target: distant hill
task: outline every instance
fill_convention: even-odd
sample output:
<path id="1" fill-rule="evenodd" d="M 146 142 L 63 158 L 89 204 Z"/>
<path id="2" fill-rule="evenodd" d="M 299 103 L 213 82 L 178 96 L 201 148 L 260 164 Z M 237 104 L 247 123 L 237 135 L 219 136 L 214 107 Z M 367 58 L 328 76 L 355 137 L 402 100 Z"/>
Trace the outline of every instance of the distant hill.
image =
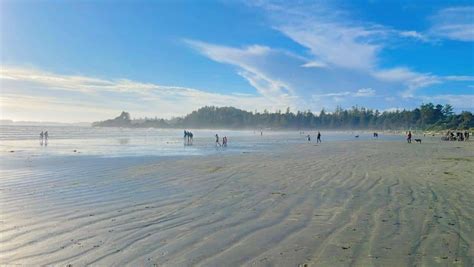
<path id="1" fill-rule="evenodd" d="M 113 119 L 105 120 L 106 121 L 96 122 L 92 123 L 92 126 L 99 127 L 132 127 L 132 123 L 130 118 L 130 114 L 124 111 L 122 111 L 122 113 L 117 117 Z"/>
<path id="2" fill-rule="evenodd" d="M 132 120 L 129 113 L 123 111 L 117 118 L 93 123 L 93 127 L 119 127 L 142 128 L 202 128 L 257 129 L 261 128 L 284 129 L 381 129 L 385 130 L 396 129 L 419 129 L 432 130 L 455 129 L 467 129 L 474 128 L 474 118 L 472 112 L 464 111 L 459 114 L 454 114 L 452 106 L 428 103 L 412 110 L 381 111 L 357 107 L 349 109 L 336 108 L 334 112 L 328 113 L 323 109 L 318 116 L 310 111 L 292 113 L 289 108 L 283 113 L 279 111 L 270 114 L 266 109 L 263 113 L 257 112 L 250 112 L 232 107 L 219 107 L 209 106 L 203 107 L 183 117 L 170 120 L 145 118 Z"/>
<path id="3" fill-rule="evenodd" d="M 91 123 L 93 127 L 113 127 L 136 128 L 167 128 L 171 126 L 163 119 L 147 119 L 149 118 L 143 119 L 131 120 L 129 112 L 122 111 L 122 113 L 116 118 L 98 122 Z"/>

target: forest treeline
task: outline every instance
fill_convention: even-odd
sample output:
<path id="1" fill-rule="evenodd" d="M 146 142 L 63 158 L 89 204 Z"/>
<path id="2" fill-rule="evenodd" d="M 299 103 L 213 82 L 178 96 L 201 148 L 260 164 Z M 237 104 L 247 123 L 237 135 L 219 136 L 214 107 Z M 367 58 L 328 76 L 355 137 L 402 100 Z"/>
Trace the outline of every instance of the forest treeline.
<path id="1" fill-rule="evenodd" d="M 168 119 L 151 118 L 131 119 L 129 112 L 123 112 L 114 119 L 93 123 L 93 126 L 98 127 L 175 128 L 205 128 L 256 129 L 264 128 L 279 129 L 374 129 L 386 130 L 407 129 L 439 130 L 450 129 L 465 129 L 474 128 L 474 118 L 472 112 L 464 111 L 455 115 L 452 105 L 435 105 L 430 102 L 412 110 L 379 111 L 356 106 L 349 109 L 338 108 L 333 112 L 327 112 L 323 109 L 318 116 L 309 110 L 293 112 L 288 108 L 284 112 L 280 111 L 271 113 L 267 111 L 259 112 L 251 112 L 231 107 L 219 107 L 209 106 L 203 107 L 183 117 Z"/>

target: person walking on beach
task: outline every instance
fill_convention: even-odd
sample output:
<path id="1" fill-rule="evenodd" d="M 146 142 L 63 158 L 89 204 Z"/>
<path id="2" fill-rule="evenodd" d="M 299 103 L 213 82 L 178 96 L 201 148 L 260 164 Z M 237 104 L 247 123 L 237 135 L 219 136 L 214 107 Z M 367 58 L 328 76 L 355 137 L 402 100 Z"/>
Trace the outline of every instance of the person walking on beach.
<path id="1" fill-rule="evenodd" d="M 317 143 L 321 143 L 322 142 L 321 139 L 321 135 L 319 131 L 318 130 L 317 139 Z"/>
<path id="2" fill-rule="evenodd" d="M 311 140 L 311 138 L 309 134 L 307 136 L 307 141 L 310 142 Z"/>
<path id="3" fill-rule="evenodd" d="M 216 138 L 216 142 L 215 140 L 216 144 L 216 148 L 217 146 L 221 146 L 221 145 L 219 141 L 219 137 L 217 133 L 215 136 Z"/>
<path id="4" fill-rule="evenodd" d="M 222 140 L 223 141 L 222 145 L 223 147 L 227 147 L 227 138 L 225 135 Z"/>
<path id="5" fill-rule="evenodd" d="M 407 138 L 407 142 L 410 143 L 411 143 L 412 138 L 412 134 L 411 131 L 408 131 Z"/>
<path id="6" fill-rule="evenodd" d="M 184 142 L 185 147 L 187 144 L 187 132 L 188 131 L 184 130 L 184 137 L 183 135 Z"/>

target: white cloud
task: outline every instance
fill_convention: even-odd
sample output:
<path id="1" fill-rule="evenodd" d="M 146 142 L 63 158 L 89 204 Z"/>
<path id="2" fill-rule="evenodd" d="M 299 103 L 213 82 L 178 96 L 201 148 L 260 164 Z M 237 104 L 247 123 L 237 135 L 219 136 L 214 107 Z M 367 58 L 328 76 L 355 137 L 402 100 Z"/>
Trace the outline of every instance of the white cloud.
<path id="1" fill-rule="evenodd" d="M 265 97 L 260 95 L 224 94 L 208 92 L 196 89 L 174 86 L 166 86 L 149 83 L 144 83 L 122 79 L 101 79 L 93 77 L 58 74 L 35 69 L 12 67 L 6 67 L 1 68 L 0 77 L 2 95 L 0 99 L 1 115 L 2 119 L 30 119 L 46 121 L 91 121 L 109 118 L 122 110 L 129 110 L 133 116 L 157 116 L 167 118 L 183 115 L 206 105 L 226 106 L 230 105 L 247 110 L 264 109 L 273 110 L 286 108 L 285 103 L 272 103 Z"/>
<path id="2" fill-rule="evenodd" d="M 431 18 L 432 24 L 430 31 L 431 34 L 442 37 L 454 40 L 463 41 L 474 41 L 474 20 L 473 16 L 474 12 L 474 6 L 466 6 L 462 7 L 452 7 L 443 9 L 439 11 Z"/>
<path id="3" fill-rule="evenodd" d="M 244 78 L 262 95 L 272 102 L 279 105 L 281 104 L 295 106 L 288 101 L 295 97 L 293 91 L 289 85 L 282 81 L 269 76 L 260 66 L 266 64 L 266 60 L 270 57 L 275 56 L 281 52 L 287 56 L 298 58 L 289 53 L 278 51 L 265 46 L 256 45 L 240 48 L 236 48 L 212 44 L 194 40 L 185 40 L 185 42 L 198 51 L 212 60 L 222 63 L 230 64 L 240 68 L 238 74 Z"/>
<path id="4" fill-rule="evenodd" d="M 399 82 L 403 84 L 407 87 L 402 93 L 402 97 L 413 97 L 416 90 L 417 89 L 431 85 L 438 84 L 442 82 L 441 78 L 435 75 L 428 73 L 418 73 L 410 70 L 410 69 L 402 67 L 395 68 L 383 70 L 373 72 L 374 77 L 379 78 L 377 79 L 393 82 Z"/>
<path id="5" fill-rule="evenodd" d="M 313 98 L 317 98 L 330 97 L 337 97 L 350 96 L 351 94 L 352 93 L 348 91 L 344 91 L 342 92 L 338 92 L 322 94 L 316 94 L 312 95 Z"/>
<path id="6" fill-rule="evenodd" d="M 425 87 L 436 84 L 440 84 L 447 81 L 457 81 L 455 82 L 474 81 L 474 76 L 461 76 L 457 75 L 441 76 L 434 75 L 430 73 L 421 73 L 415 72 L 407 68 L 401 67 L 396 68 L 381 70 L 373 72 L 374 77 L 382 80 L 396 82 L 401 82 L 408 87 L 402 92 L 402 97 L 414 97 L 414 94 L 417 89 Z"/>
<path id="7" fill-rule="evenodd" d="M 451 81 L 474 81 L 474 76 L 455 76 L 451 75 L 453 76 L 448 76 L 442 77 L 446 80 Z"/>
<path id="8" fill-rule="evenodd" d="M 313 21 L 303 21 L 288 25 L 277 27 L 280 31 L 298 43 L 308 48 L 317 60 L 324 62 L 324 64 L 335 65 L 341 67 L 357 69 L 372 69 L 376 64 L 376 53 L 382 48 L 378 45 L 371 43 L 368 39 L 373 33 L 369 30 L 359 27 L 352 27 L 344 26 L 333 23 L 322 22 L 315 20 Z"/>
<path id="9" fill-rule="evenodd" d="M 365 97 L 374 96 L 375 94 L 375 90 L 371 88 L 361 88 L 363 89 L 359 89 L 355 94 L 355 96 L 361 97 Z"/>
<path id="10" fill-rule="evenodd" d="M 429 41 L 429 39 L 425 34 L 415 31 L 399 31 L 398 34 L 403 37 L 406 37 L 416 39 L 424 42 Z"/>
<path id="11" fill-rule="evenodd" d="M 310 61 L 302 65 L 302 67 L 311 68 L 320 68 L 328 66 L 323 62 L 315 61 Z"/>
<path id="12" fill-rule="evenodd" d="M 313 94 L 312 97 L 315 98 L 322 99 L 320 98 L 331 97 L 337 97 L 339 98 L 351 96 L 352 97 L 368 97 L 375 96 L 375 90 L 371 88 L 362 88 L 354 92 L 346 91 L 330 93 L 320 94 Z"/>
<path id="13" fill-rule="evenodd" d="M 205 56 L 217 62 L 237 66 L 237 73 L 245 79 L 261 94 L 274 103 L 280 103 L 293 109 L 305 109 L 320 110 L 323 106 L 331 108 L 335 107 L 337 103 L 345 102 L 351 105 L 351 99 L 375 96 L 376 91 L 370 88 L 378 87 L 379 83 L 371 74 L 364 74 L 359 71 L 337 67 L 303 67 L 309 60 L 281 50 L 267 48 L 258 50 L 265 53 L 251 53 L 252 47 L 264 47 L 262 46 L 250 46 L 238 48 L 206 43 L 201 41 L 185 40 L 188 44 Z M 333 88 L 352 88 L 363 88 L 357 91 L 335 92 Z"/>

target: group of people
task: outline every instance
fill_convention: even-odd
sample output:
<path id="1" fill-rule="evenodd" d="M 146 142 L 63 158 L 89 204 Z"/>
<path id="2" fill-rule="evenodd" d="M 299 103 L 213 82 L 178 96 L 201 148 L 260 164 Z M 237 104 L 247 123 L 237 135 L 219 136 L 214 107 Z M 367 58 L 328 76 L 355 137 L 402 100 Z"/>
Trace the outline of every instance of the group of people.
<path id="1" fill-rule="evenodd" d="M 215 134 L 216 142 L 216 147 L 227 147 L 227 143 L 228 141 L 227 136 L 224 136 L 222 139 L 222 145 L 220 142 L 218 134 Z"/>
<path id="2" fill-rule="evenodd" d="M 40 139 L 40 145 L 47 145 L 48 140 L 49 136 L 48 131 L 42 131 L 40 134 L 39 141 Z"/>
<path id="3" fill-rule="evenodd" d="M 184 142 L 185 146 L 188 145 L 192 145 L 193 141 L 193 133 L 189 131 L 184 130 Z"/>
<path id="4" fill-rule="evenodd" d="M 192 145 L 193 143 L 193 133 L 189 131 L 185 130 L 184 131 L 184 144 L 185 146 Z M 219 134 L 215 134 L 216 142 L 215 140 L 216 147 L 227 147 L 228 141 L 227 135 L 222 138 L 222 144 L 218 135 Z"/>
<path id="5" fill-rule="evenodd" d="M 469 139 L 470 133 L 467 131 L 464 132 L 458 131 L 455 133 L 452 131 L 448 131 L 444 137 L 441 139 L 448 141 L 468 141 Z"/>
<path id="6" fill-rule="evenodd" d="M 452 140 L 463 141 L 469 141 L 469 131 L 461 132 L 456 132 L 448 131 L 446 135 L 443 138 L 443 140 L 447 140 L 454 141 Z M 215 147 L 227 147 L 228 139 L 226 135 L 222 139 L 222 144 L 218 134 L 215 134 Z M 184 130 L 185 145 L 192 145 L 193 139 L 193 133 L 189 131 Z M 413 135 L 411 131 L 406 131 L 406 139 L 408 143 L 412 143 Z M 316 141 L 318 143 L 322 143 L 321 134 L 318 130 Z M 48 138 L 48 131 L 40 134 L 42 140 L 44 136 L 45 142 Z M 378 138 L 379 136 L 377 132 L 373 132 L 373 138 Z M 311 137 L 308 133 L 306 136 L 308 142 L 311 142 Z M 421 139 L 415 139 L 416 142 L 421 142 Z M 304 134 L 304 132 L 300 132 L 300 134 Z M 355 137 L 359 137 L 358 135 Z M 260 133 L 263 134 L 263 132 Z"/>

